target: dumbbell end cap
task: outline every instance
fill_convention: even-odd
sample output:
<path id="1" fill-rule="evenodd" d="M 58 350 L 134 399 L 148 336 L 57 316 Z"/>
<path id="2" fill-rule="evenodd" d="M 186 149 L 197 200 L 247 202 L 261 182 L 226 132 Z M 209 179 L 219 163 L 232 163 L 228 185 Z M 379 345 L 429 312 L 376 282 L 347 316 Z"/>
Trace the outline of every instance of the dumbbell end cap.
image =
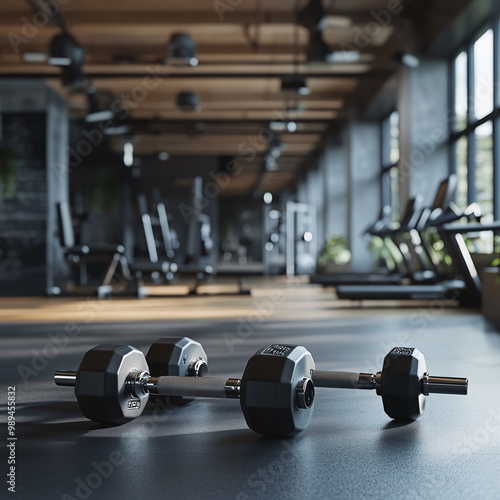
<path id="1" fill-rule="evenodd" d="M 423 394 L 428 395 L 432 393 L 463 395 L 467 395 L 468 391 L 468 378 L 440 377 L 433 377 L 425 373 L 422 380 Z"/>
<path id="2" fill-rule="evenodd" d="M 208 375 L 208 367 L 206 361 L 200 358 L 192 361 L 189 365 L 187 372 L 187 376 L 200 377 L 204 377 Z"/>
<path id="3" fill-rule="evenodd" d="M 311 407 L 313 403 L 315 394 L 315 390 L 313 381 L 310 378 L 304 377 L 299 383 L 297 387 L 297 405 L 299 409 L 307 409 Z"/>
<path id="4" fill-rule="evenodd" d="M 61 386 L 67 386 L 74 387 L 76 383 L 76 375 L 77 375 L 75 371 L 59 370 L 54 374 L 54 381 L 56 385 Z"/>

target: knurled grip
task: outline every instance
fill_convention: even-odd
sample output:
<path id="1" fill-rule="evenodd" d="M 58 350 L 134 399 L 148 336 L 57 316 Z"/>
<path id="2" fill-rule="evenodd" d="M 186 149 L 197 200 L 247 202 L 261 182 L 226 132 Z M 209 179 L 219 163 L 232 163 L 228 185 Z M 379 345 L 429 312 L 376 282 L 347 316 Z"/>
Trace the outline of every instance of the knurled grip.
<path id="1" fill-rule="evenodd" d="M 355 389 L 359 387 L 358 383 L 359 373 L 352 372 L 330 371 L 323 371 L 315 370 L 312 375 L 312 379 L 316 387 L 340 388 Z"/>
<path id="2" fill-rule="evenodd" d="M 227 379 L 210 377 L 173 377 L 166 376 L 155 379 L 151 379 L 147 384 L 149 391 L 153 394 L 168 396 L 204 397 L 211 398 L 226 398 L 226 392 L 225 387 Z"/>

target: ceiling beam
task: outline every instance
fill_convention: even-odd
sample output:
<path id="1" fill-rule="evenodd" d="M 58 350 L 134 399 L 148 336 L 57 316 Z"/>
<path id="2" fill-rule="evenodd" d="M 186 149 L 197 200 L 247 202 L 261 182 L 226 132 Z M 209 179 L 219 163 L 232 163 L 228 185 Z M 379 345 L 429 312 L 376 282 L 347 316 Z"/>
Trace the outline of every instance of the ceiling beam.
<path id="1" fill-rule="evenodd" d="M 69 28 L 80 28 L 88 25 L 102 27 L 108 26 L 139 25 L 156 25 L 161 24 L 167 27 L 184 25 L 210 25 L 221 26 L 222 23 L 215 9 L 176 11 L 168 11 L 168 2 L 165 2 L 166 11 L 142 11 L 135 5 L 133 11 L 127 10 L 121 5 L 115 10 L 96 10 L 87 2 L 84 7 L 74 9 L 69 6 L 61 6 L 61 11 Z M 296 24 L 296 18 L 293 8 L 293 2 L 290 1 L 290 12 L 267 12 L 263 17 L 256 17 L 255 12 L 248 12 L 236 7 L 233 12 L 227 14 L 224 24 L 252 25 L 258 24 Z M 331 13 L 335 16 L 350 18 L 354 24 L 365 24 L 375 20 L 375 16 L 368 11 L 345 10 Z M 16 12 L 1 13 L 0 25 L 13 25 L 22 23 L 21 18 L 26 15 L 25 11 L 20 10 Z M 27 0 L 28 4 L 34 4 L 34 10 L 40 10 L 33 0 Z M 206 4 L 212 5 L 211 1 Z M 335 22 L 334 18 L 331 22 Z"/>
<path id="2" fill-rule="evenodd" d="M 249 65 L 242 64 L 238 65 L 205 65 L 194 68 L 179 68 L 156 65 L 85 65 L 82 71 L 87 78 L 144 78 L 154 76 L 160 79 L 173 78 L 275 78 L 287 77 L 294 73 L 294 68 L 292 64 Z M 299 76 L 310 78 L 329 78 L 348 79 L 370 71 L 370 66 L 366 64 L 340 64 L 336 65 L 330 65 L 323 68 L 311 67 L 304 65 L 298 67 Z M 58 75 L 62 72 L 57 68 L 44 64 L 2 65 L 0 67 L 0 74 L 13 78 L 33 78 L 44 76 Z"/>

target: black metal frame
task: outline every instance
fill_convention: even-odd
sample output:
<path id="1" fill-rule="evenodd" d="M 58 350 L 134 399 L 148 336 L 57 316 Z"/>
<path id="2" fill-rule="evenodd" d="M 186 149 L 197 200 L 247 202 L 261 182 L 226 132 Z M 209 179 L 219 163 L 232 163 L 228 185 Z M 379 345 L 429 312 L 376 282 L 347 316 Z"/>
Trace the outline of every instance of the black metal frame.
<path id="1" fill-rule="evenodd" d="M 468 187 L 467 198 L 469 204 L 475 202 L 477 197 L 476 182 L 476 141 L 475 132 L 478 127 L 488 122 L 492 122 L 493 146 L 493 215 L 496 220 L 500 219 L 500 90 L 498 86 L 500 79 L 500 21 L 498 20 L 494 23 L 489 23 L 481 28 L 473 37 L 469 39 L 454 53 L 449 65 L 449 106 L 452 111 L 450 123 L 450 138 L 449 142 L 450 172 L 457 173 L 457 159 L 455 147 L 461 137 L 467 137 L 467 175 Z M 493 29 L 493 93 L 493 111 L 480 119 L 475 118 L 474 101 L 474 43 L 489 29 Z M 457 56 L 464 51 L 467 55 L 467 123 L 464 129 L 455 131 L 456 120 L 455 109 L 455 90 L 456 86 L 455 75 L 455 61 Z"/>

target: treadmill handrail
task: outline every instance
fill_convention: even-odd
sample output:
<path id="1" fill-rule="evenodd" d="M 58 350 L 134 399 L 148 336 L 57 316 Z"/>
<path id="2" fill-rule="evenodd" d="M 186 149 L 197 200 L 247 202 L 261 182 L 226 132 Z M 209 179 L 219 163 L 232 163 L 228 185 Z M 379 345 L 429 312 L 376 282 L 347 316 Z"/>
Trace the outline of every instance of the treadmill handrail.
<path id="1" fill-rule="evenodd" d="M 445 224 L 443 227 L 444 230 L 450 233 L 467 233 L 472 232 L 495 231 L 500 231 L 500 221 L 495 221 L 489 224 L 473 223 L 459 225 L 453 224 Z"/>

